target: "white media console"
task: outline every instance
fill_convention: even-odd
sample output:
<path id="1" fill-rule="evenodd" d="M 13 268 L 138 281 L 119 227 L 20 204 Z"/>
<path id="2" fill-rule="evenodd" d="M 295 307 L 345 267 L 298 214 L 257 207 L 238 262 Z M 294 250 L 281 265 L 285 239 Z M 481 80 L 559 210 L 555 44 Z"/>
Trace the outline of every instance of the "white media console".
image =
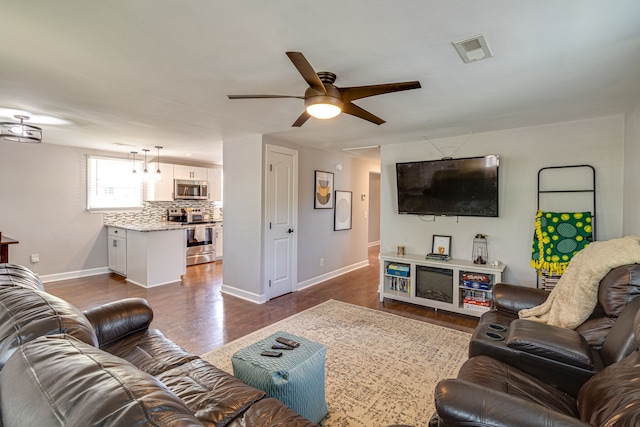
<path id="1" fill-rule="evenodd" d="M 447 260 L 440 260 L 428 259 L 423 255 L 384 253 L 380 255 L 380 274 L 379 295 L 381 303 L 386 298 L 413 303 L 438 309 L 475 316 L 479 316 L 489 309 L 492 296 L 493 285 L 502 281 L 502 276 L 506 268 L 505 264 L 493 265 L 474 264 L 470 261 L 453 259 Z"/>

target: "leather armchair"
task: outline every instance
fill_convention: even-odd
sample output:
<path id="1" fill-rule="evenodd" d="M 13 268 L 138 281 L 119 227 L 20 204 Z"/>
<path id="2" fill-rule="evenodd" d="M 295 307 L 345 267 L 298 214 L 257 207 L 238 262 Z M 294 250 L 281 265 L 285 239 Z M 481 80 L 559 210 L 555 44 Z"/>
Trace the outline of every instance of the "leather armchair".
<path id="1" fill-rule="evenodd" d="M 589 319 L 574 330 L 518 319 L 517 314 L 519 310 L 539 305 L 547 299 L 548 291 L 498 283 L 494 289 L 492 310 L 483 314 L 472 336 L 469 347 L 469 357 L 485 355 L 509 364 L 575 396 L 584 382 L 608 365 L 619 360 L 634 350 L 632 322 L 617 322 L 628 306 L 640 293 L 640 265 L 634 264 L 612 269 L 600 283 L 598 304 Z M 632 318 L 640 305 L 637 300 L 625 316 Z"/>
<path id="2" fill-rule="evenodd" d="M 434 395 L 437 415 L 433 418 L 439 426 L 499 426 L 512 427 L 617 425 L 624 426 L 640 425 L 640 353 L 637 348 L 640 340 L 640 314 L 636 308 L 635 318 L 630 320 L 629 311 L 625 309 L 625 316 L 620 318 L 617 322 L 631 322 L 634 333 L 633 344 L 636 349 L 624 358 L 602 369 L 580 387 L 576 397 L 565 393 L 551 384 L 506 363 L 484 355 L 472 357 L 462 365 L 457 378 L 441 381 L 436 387 Z"/>

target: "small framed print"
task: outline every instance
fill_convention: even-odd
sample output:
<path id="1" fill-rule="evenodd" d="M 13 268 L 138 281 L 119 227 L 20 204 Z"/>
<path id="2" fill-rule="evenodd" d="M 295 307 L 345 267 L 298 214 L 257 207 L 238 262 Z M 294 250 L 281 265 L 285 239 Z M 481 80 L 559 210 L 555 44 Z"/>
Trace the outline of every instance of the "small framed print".
<path id="1" fill-rule="evenodd" d="M 435 254 L 443 256 L 450 256 L 451 244 L 451 236 L 433 235 L 432 254 Z"/>
<path id="2" fill-rule="evenodd" d="M 315 170 L 314 201 L 314 209 L 332 209 L 334 205 L 333 197 L 333 187 L 334 177 L 333 173 Z"/>
<path id="3" fill-rule="evenodd" d="M 352 191 L 335 191 L 335 203 L 336 205 L 334 213 L 334 231 L 347 230 L 352 228 Z"/>

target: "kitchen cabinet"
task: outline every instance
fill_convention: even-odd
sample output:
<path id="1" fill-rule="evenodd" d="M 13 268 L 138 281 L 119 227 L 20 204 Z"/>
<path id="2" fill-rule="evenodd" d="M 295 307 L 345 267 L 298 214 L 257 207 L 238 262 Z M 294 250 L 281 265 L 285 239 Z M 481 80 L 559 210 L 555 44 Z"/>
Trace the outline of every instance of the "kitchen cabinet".
<path id="1" fill-rule="evenodd" d="M 123 276 L 127 276 L 127 244 L 126 231 L 124 228 L 116 227 L 108 227 L 108 265 L 109 269 Z"/>
<path id="2" fill-rule="evenodd" d="M 175 228 L 152 231 L 139 231 L 129 228 L 127 232 L 128 267 L 127 281 L 146 288 L 172 283 L 180 282 L 182 275 L 186 273 L 186 234 L 183 228 Z"/>
<path id="3" fill-rule="evenodd" d="M 207 168 L 179 165 L 174 165 L 174 179 L 199 180 L 208 181 L 207 172 Z"/>
<path id="4" fill-rule="evenodd" d="M 218 222 L 215 226 L 215 259 L 220 261 L 223 257 L 223 224 Z"/>
<path id="5" fill-rule="evenodd" d="M 208 177 L 209 185 L 209 200 L 218 202 L 222 202 L 223 198 L 222 189 L 222 180 L 223 178 L 222 169 L 217 169 L 209 168 L 207 173 Z"/>
<path id="6" fill-rule="evenodd" d="M 174 168 L 172 164 L 152 162 L 147 164 L 148 175 L 146 184 L 145 201 L 173 201 L 173 192 Z M 157 178 L 156 173 L 159 167 L 161 174 Z"/>

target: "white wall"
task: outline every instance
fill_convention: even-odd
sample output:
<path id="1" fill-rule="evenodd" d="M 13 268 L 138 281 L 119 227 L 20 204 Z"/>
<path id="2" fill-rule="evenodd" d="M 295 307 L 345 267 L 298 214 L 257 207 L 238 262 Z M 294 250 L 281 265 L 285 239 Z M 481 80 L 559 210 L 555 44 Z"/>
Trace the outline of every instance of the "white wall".
<path id="1" fill-rule="evenodd" d="M 283 146 L 297 150 L 299 154 L 298 201 L 298 285 L 301 289 L 345 272 L 368 264 L 368 213 L 369 171 L 379 171 L 379 165 L 347 153 L 323 150 L 277 140 L 273 138 L 265 137 L 265 143 Z M 334 209 L 314 209 L 314 175 L 315 169 L 334 173 L 334 190 L 352 191 L 352 230 L 334 231 Z M 342 170 L 335 169 L 337 164 L 342 164 Z M 363 202 L 361 194 L 368 195 Z M 322 257 L 325 265 L 320 266 Z"/>
<path id="2" fill-rule="evenodd" d="M 624 163 L 624 210 L 623 235 L 636 235 L 640 236 L 640 170 L 639 166 L 640 156 L 640 101 L 625 117 L 625 140 Z"/>
<path id="3" fill-rule="evenodd" d="M 368 194 L 368 180 L 369 168 L 367 163 L 348 154 L 328 152 L 309 148 L 301 148 L 299 167 L 299 201 L 298 282 L 304 283 L 337 270 L 352 267 L 356 268 L 368 264 L 368 229 L 367 200 L 361 200 L 361 194 Z M 314 209 L 314 177 L 315 169 L 334 173 L 334 190 L 352 191 L 352 228 L 347 230 L 334 231 L 334 209 Z M 342 164 L 342 170 L 336 170 L 336 164 Z M 320 265 L 320 258 L 324 258 L 324 266 Z"/>
<path id="4" fill-rule="evenodd" d="M 368 243 L 371 244 L 379 243 L 380 239 L 380 174 L 376 172 L 369 172 L 369 179 L 368 210 L 369 211 L 368 222 Z"/>
<path id="5" fill-rule="evenodd" d="M 260 134 L 248 137 L 225 141 L 223 148 L 224 178 L 223 184 L 224 202 L 224 266 L 222 291 L 256 302 L 260 301 L 265 293 L 261 281 L 263 269 L 262 260 L 262 196 L 263 192 L 262 175 L 263 144 Z"/>
<path id="6" fill-rule="evenodd" d="M 86 150 L 47 144 L 23 144 L 0 140 L 0 231 L 7 236 L 19 240 L 20 244 L 12 245 L 9 250 L 10 262 L 23 265 L 42 275 L 87 271 L 100 268 L 106 271 L 107 261 L 107 233 L 103 226 L 103 214 L 89 214 L 86 210 Z M 29 255 L 35 253 L 40 254 L 40 263 L 30 264 Z"/>
<path id="7" fill-rule="evenodd" d="M 589 164 L 595 167 L 597 174 L 597 239 L 604 240 L 622 236 L 624 116 L 617 115 L 586 120 L 473 135 L 466 137 L 430 141 L 438 147 L 459 147 L 452 157 L 466 157 L 494 154 L 500 154 L 500 218 L 447 217 L 423 217 L 397 214 L 395 162 L 436 159 L 443 156 L 427 141 L 423 141 L 383 146 L 381 152 L 381 252 L 395 251 L 397 245 L 405 245 L 408 253 L 425 254 L 430 252 L 433 234 L 452 235 L 452 257 L 469 260 L 471 256 L 472 242 L 475 233 L 488 234 L 490 259 L 503 261 L 507 266 L 505 281 L 534 287 L 536 280 L 535 271 L 529 265 L 537 198 L 537 171 L 546 166 Z M 556 210 L 552 205 L 545 210 Z M 564 206 L 558 206 L 557 210 L 564 210 Z"/>
<path id="8" fill-rule="evenodd" d="M 224 168 L 224 191 L 225 253 L 222 291 L 256 302 L 263 302 L 266 297 L 266 289 L 262 280 L 265 262 L 262 251 L 264 214 L 262 210 L 263 192 L 263 148 L 265 144 L 287 147 L 298 151 L 298 254 L 297 274 L 299 289 L 312 285 L 345 272 L 368 264 L 368 226 L 367 197 L 362 201 L 361 194 L 368 195 L 369 170 L 379 170 L 377 165 L 344 153 L 321 150 L 256 135 L 251 137 L 225 141 L 223 150 Z M 330 171 L 334 173 L 334 190 L 353 191 L 352 230 L 333 231 L 334 209 L 320 210 L 314 209 L 314 170 Z M 342 166 L 342 171 L 335 168 L 339 162 Z"/>

